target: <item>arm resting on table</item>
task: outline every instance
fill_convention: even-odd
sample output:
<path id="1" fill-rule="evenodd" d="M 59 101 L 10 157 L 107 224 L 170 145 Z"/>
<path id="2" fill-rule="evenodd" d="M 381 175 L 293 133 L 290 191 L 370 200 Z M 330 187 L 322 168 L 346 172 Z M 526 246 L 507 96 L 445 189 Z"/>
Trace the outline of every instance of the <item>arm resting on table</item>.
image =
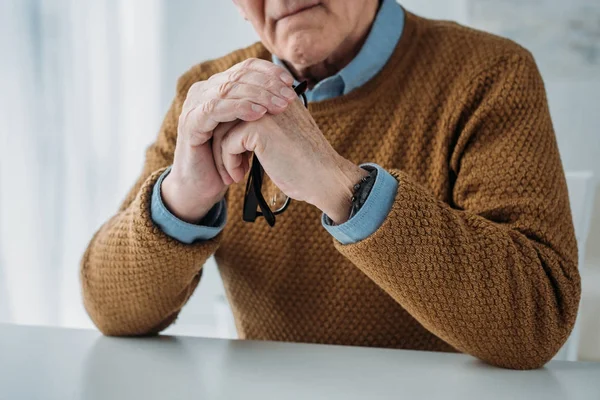
<path id="1" fill-rule="evenodd" d="M 458 135 L 450 161 L 451 174 L 455 174 L 451 204 L 439 200 L 412 177 L 399 170 L 389 170 L 399 183 L 390 213 L 377 231 L 362 241 L 345 245 L 335 240 L 335 247 L 408 311 L 427 329 L 457 349 L 499 366 L 518 369 L 538 368 L 552 358 L 568 338 L 576 318 L 580 296 L 580 278 L 577 267 L 577 251 L 566 184 L 541 78 L 532 58 L 528 54 L 505 58 L 472 80 L 474 86 L 466 91 L 459 107 L 463 110 L 456 123 Z"/>
<path id="2" fill-rule="evenodd" d="M 168 236 L 153 222 L 151 208 L 153 190 L 159 177 L 173 161 L 179 115 L 190 86 L 196 81 L 206 79 L 197 68 L 187 73 L 179 80 L 177 95 L 164 121 L 157 139 L 147 151 L 143 172 L 123 203 L 118 213 L 102 226 L 92 239 L 82 259 L 80 274 L 84 304 L 89 315 L 98 328 L 106 335 L 141 335 L 156 334 L 171 324 L 198 284 L 203 264 L 217 249 L 220 237 L 191 244 L 184 244 Z"/>

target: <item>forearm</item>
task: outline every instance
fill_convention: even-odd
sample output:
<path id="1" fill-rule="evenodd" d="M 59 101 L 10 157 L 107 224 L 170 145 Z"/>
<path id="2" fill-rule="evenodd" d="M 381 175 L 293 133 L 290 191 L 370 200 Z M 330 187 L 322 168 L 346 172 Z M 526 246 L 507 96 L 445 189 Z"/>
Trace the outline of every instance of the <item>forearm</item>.
<path id="1" fill-rule="evenodd" d="M 439 201 L 401 172 L 391 171 L 399 180 L 399 190 L 389 215 L 383 225 L 370 237 L 360 242 L 346 246 L 336 243 L 337 249 L 412 314 L 423 326 L 456 348 L 494 364 L 514 368 L 532 368 L 542 365 L 557 352 L 570 333 L 576 316 L 580 292 L 576 261 L 576 251 L 571 251 L 575 241 L 566 241 L 560 246 L 570 246 L 566 251 L 558 251 L 553 245 L 466 211 L 459 211 Z M 560 203 L 553 212 L 564 212 Z"/>
<path id="2" fill-rule="evenodd" d="M 154 185 L 163 170 L 152 174 L 144 183 L 133 201 L 103 226 L 92 240 L 82 260 L 81 275 L 84 303 L 91 318 L 102 332 L 109 335 L 142 335 L 156 333 L 172 322 L 195 288 L 200 278 L 202 264 L 217 250 L 219 237 L 204 242 L 187 245 L 170 238 L 153 224 L 150 213 L 151 196 Z"/>

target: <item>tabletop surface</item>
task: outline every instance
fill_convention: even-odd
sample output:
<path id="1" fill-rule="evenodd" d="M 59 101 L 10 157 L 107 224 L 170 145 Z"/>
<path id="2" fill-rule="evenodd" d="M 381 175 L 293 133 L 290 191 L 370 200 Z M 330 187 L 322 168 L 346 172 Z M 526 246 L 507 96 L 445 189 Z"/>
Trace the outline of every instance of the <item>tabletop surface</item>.
<path id="1" fill-rule="evenodd" d="M 236 341 L 183 337 L 162 336 L 142 339 L 107 338 L 94 331 L 0 325 L 0 400 L 139 399 L 200 399 L 204 400 L 239 399 L 467 399 L 600 399 L 600 363 L 551 362 L 543 369 L 532 371 L 514 371 L 494 368 L 465 355 L 427 352 L 249 341 Z"/>

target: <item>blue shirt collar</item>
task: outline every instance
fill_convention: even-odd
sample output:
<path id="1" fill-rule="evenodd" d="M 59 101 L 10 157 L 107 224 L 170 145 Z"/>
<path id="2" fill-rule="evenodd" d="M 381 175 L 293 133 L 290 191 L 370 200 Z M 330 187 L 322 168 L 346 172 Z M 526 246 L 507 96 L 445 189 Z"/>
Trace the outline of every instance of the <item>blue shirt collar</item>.
<path id="1" fill-rule="evenodd" d="M 347 94 L 363 85 L 375 76 L 385 65 L 393 53 L 396 46 L 402 35 L 405 16 L 403 8 L 394 0 L 383 0 L 374 22 L 365 42 L 356 57 L 344 68 L 336 74 L 321 81 L 311 90 L 306 93 L 308 101 L 313 102 L 325 100 Z M 285 67 L 285 63 L 273 54 L 273 63 Z"/>

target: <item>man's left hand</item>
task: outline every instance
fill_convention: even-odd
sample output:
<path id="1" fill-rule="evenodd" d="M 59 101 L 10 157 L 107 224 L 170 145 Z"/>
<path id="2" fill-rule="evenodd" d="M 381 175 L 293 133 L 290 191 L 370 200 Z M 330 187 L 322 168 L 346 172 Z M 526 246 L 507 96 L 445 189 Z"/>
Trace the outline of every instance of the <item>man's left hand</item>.
<path id="1" fill-rule="evenodd" d="M 288 196 L 293 199 L 307 202 L 316 206 L 339 225 L 348 219 L 351 207 L 352 188 L 367 172 L 338 154 L 323 135 L 308 111 L 298 98 L 284 113 L 276 115 L 267 115 L 255 122 L 238 121 L 221 125 L 215 130 L 213 138 L 213 151 L 216 166 L 225 184 L 242 181 L 249 167 L 250 153 L 255 152 L 266 173 L 277 187 Z"/>

